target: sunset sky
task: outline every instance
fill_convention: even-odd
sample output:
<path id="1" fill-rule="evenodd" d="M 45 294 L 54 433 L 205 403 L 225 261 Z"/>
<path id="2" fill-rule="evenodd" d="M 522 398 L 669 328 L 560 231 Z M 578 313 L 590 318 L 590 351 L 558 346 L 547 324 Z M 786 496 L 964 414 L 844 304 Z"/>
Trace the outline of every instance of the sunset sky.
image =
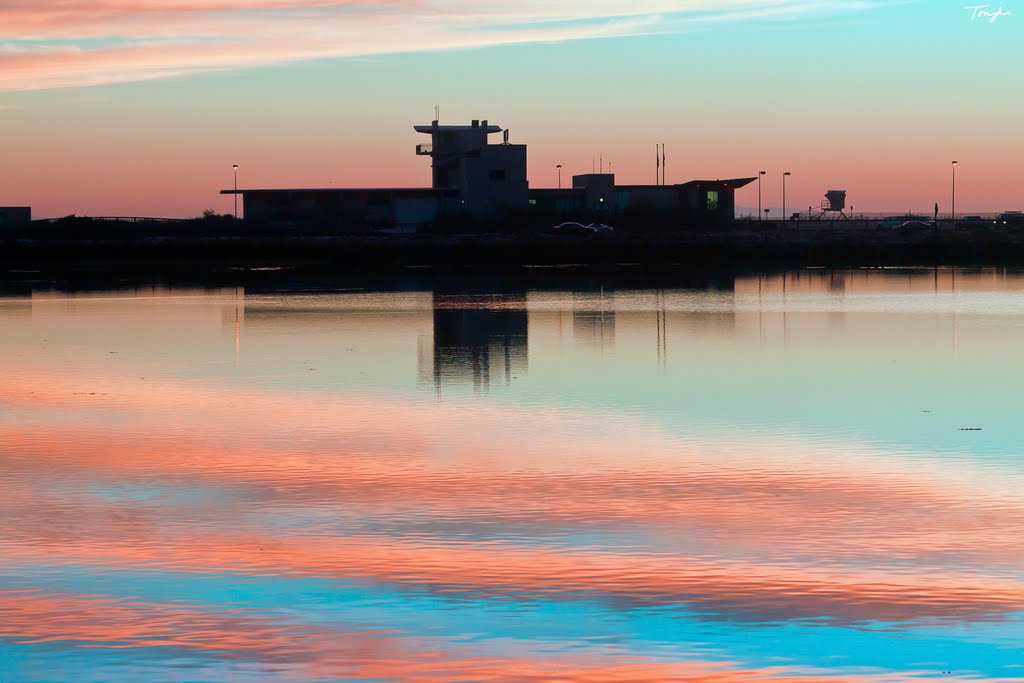
<path id="1" fill-rule="evenodd" d="M 443 124 L 485 119 L 510 130 L 511 141 L 528 143 L 530 187 L 555 186 L 557 163 L 567 176 L 589 171 L 600 154 L 623 183 L 654 182 L 653 144 L 666 142 L 669 183 L 701 178 L 753 176 L 765 168 L 764 206 L 780 206 L 782 171 L 789 171 L 787 205 L 796 209 L 818 204 L 827 189 L 843 188 L 857 211 L 950 210 L 951 161 L 957 159 L 957 211 L 964 213 L 1024 209 L 1024 135 L 1019 120 L 1024 101 L 1019 64 L 1024 63 L 1024 1 L 1010 0 L 994 20 L 976 15 L 960 0 L 640 0 L 634 2 L 531 0 L 504 3 L 440 0 L 0 0 L 0 205 L 32 205 L 35 216 L 84 215 L 194 216 L 209 208 L 228 213 L 232 200 L 217 193 L 232 184 L 232 164 L 239 164 L 239 187 L 425 186 L 429 183 L 428 160 L 414 156 L 415 124 L 429 123 L 438 104 Z M 737 193 L 738 206 L 757 206 L 756 183 Z"/>

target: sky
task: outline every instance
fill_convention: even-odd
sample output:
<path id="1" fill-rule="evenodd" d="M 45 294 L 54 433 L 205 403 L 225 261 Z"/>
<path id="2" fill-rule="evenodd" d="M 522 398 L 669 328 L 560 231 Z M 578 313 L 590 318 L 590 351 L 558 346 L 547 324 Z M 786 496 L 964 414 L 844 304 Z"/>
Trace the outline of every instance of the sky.
<path id="1" fill-rule="evenodd" d="M 427 141 L 411 127 L 432 121 L 437 105 L 443 125 L 485 119 L 510 131 L 511 142 L 527 143 L 530 187 L 554 187 L 560 163 L 564 181 L 603 162 L 620 183 L 654 183 L 654 144 L 666 144 L 667 181 L 763 176 L 763 206 L 781 207 L 783 171 L 790 211 L 818 205 L 828 189 L 845 189 L 856 212 L 949 211 L 952 191 L 952 161 L 956 159 L 956 207 L 958 214 L 1024 209 L 1024 188 L 1018 168 L 1024 156 L 1024 132 L 1018 118 L 1024 106 L 1024 0 L 988 5 L 989 17 L 969 8 L 983 0 L 637 0 L 633 2 L 542 0 L 508 3 L 430 0 L 0 0 L 0 205 L 31 205 L 35 216 L 100 215 L 190 217 L 209 209 L 231 212 L 232 165 L 237 163 L 239 188 L 429 186 L 429 160 L 414 154 L 415 143 Z M 738 207 L 757 207 L 757 183 L 737 192 Z"/>

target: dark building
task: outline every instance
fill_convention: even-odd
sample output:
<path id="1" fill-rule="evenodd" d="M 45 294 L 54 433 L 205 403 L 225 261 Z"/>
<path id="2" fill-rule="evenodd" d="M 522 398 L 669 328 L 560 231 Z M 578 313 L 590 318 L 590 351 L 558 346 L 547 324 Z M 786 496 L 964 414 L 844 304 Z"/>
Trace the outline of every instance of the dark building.
<path id="1" fill-rule="evenodd" d="M 11 226 L 24 225 L 31 222 L 31 207 L 0 207 L 0 227 Z"/>
<path id="2" fill-rule="evenodd" d="M 432 188 L 439 190 L 454 190 L 457 194 L 462 210 L 476 219 L 493 220 L 503 212 L 526 209 L 528 201 L 527 160 L 526 145 L 508 143 L 508 131 L 485 121 L 473 120 L 470 125 L 441 125 L 435 120 L 428 126 L 414 126 L 415 131 L 431 135 L 431 143 L 416 145 L 416 155 L 431 157 Z M 504 132 L 503 143 L 490 145 L 487 137 L 498 132 Z"/>
<path id="3" fill-rule="evenodd" d="M 549 220 L 601 220 L 613 216 L 619 228 L 656 226 L 670 230 L 686 225 L 716 225 L 733 221 L 735 208 L 734 190 L 753 182 L 755 178 L 692 181 L 676 185 L 617 185 L 612 173 L 595 173 L 573 176 L 571 189 L 528 189 L 526 144 L 509 144 L 507 130 L 476 119 L 468 125 L 441 125 L 436 120 L 427 125 L 414 126 L 416 132 L 431 135 L 431 142 L 417 145 L 415 154 L 431 158 L 431 188 L 351 189 L 259 189 L 221 190 L 221 194 L 242 194 L 245 220 L 255 223 L 291 227 L 315 227 L 343 232 L 412 231 L 445 226 L 484 231 L 503 226 L 525 229 L 546 227 Z M 502 142 L 492 144 L 488 137 L 503 132 Z"/>
<path id="4" fill-rule="evenodd" d="M 454 190 L 439 190 L 424 188 L 368 189 L 282 189 L 238 190 L 243 197 L 245 219 L 253 223 L 289 226 L 312 226 L 352 233 L 364 233 L 384 230 L 413 231 L 431 225 L 445 217 L 458 214 L 460 210 L 458 192 Z"/>
<path id="5" fill-rule="evenodd" d="M 735 213 L 735 190 L 754 182 L 755 178 L 743 178 L 720 180 L 697 180 L 675 185 L 615 185 L 613 173 L 574 175 L 572 188 L 561 190 L 530 190 L 530 207 L 535 216 L 552 220 L 595 220 L 613 219 L 625 222 L 627 226 L 640 227 L 652 224 L 673 228 L 683 224 L 706 225 L 718 225 L 732 221 Z"/>

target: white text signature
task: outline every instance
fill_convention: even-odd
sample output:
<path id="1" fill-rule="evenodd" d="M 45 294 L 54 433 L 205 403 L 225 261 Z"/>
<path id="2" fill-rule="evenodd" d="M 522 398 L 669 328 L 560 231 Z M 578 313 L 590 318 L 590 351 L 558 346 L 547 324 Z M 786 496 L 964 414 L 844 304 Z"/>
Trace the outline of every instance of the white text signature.
<path id="1" fill-rule="evenodd" d="M 989 11 L 990 5 L 980 5 L 978 6 L 967 6 L 963 8 L 972 12 L 971 20 L 987 20 L 991 24 L 1001 17 L 1008 16 L 1012 16 L 1011 12 L 1005 9 L 1000 5 L 998 9 L 993 11 Z"/>

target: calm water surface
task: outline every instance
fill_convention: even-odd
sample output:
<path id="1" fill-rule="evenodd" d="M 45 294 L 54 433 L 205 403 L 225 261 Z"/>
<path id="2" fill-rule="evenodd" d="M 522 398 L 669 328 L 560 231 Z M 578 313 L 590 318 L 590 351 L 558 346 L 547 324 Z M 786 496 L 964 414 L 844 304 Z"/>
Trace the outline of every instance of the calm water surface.
<path id="1" fill-rule="evenodd" d="M 427 291 L 266 294 L 249 291 L 140 290 L 70 294 L 46 290 L 0 302 L 0 681 L 641 681 L 886 683 L 925 680 L 1024 680 L 1024 276 L 998 271 L 801 272 L 736 279 L 714 289 L 519 291 L 468 295 Z"/>

